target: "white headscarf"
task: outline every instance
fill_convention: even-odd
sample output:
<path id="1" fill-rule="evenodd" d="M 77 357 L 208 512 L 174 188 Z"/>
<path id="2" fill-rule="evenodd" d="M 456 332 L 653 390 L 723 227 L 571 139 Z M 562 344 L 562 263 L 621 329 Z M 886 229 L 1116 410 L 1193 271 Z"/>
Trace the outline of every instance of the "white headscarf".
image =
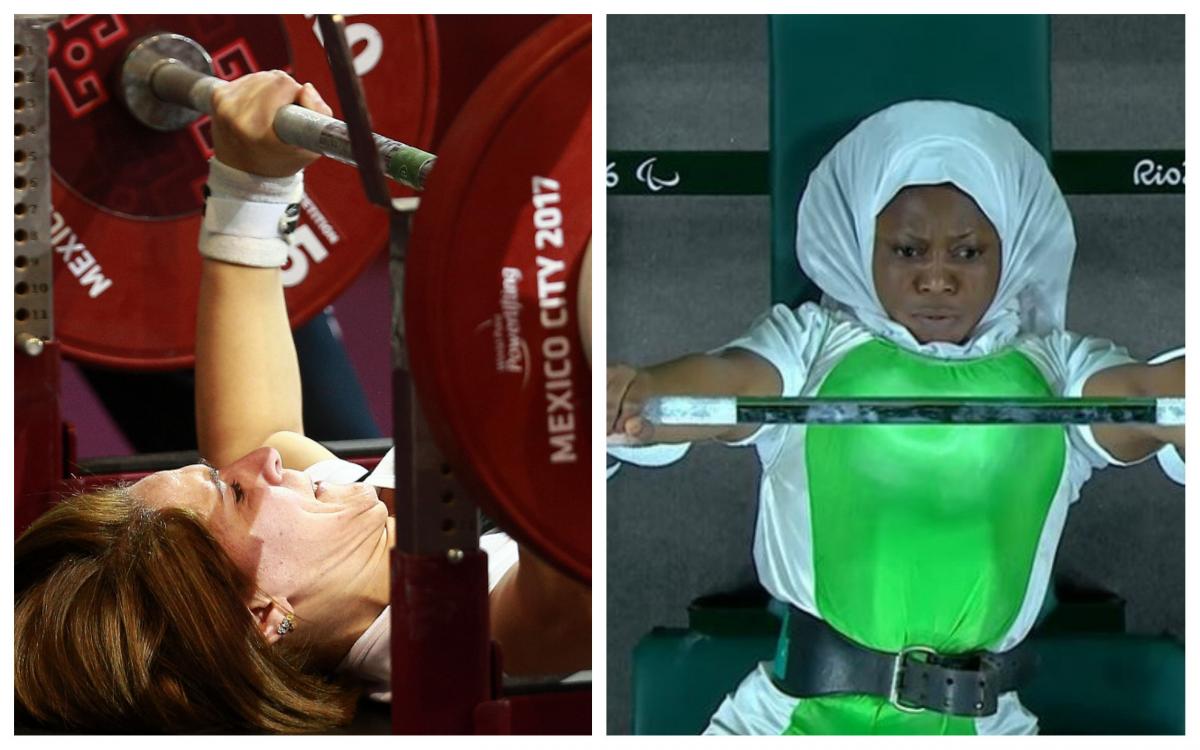
<path id="1" fill-rule="evenodd" d="M 989 111 L 949 101 L 910 101 L 888 107 L 865 119 L 827 154 L 812 173 L 798 208 L 797 253 L 802 269 L 824 291 L 823 305 L 849 313 L 873 332 L 913 351 L 945 358 L 973 357 L 991 353 L 1020 333 L 1044 334 L 1064 327 L 1067 285 L 1076 244 L 1068 208 L 1043 158 L 1010 123 Z M 962 345 L 943 342 L 920 344 L 904 326 L 890 319 L 878 299 L 873 281 L 872 264 L 876 216 L 903 187 L 951 183 L 971 197 L 995 227 L 1001 241 L 1001 276 L 994 300 L 966 342 Z"/>

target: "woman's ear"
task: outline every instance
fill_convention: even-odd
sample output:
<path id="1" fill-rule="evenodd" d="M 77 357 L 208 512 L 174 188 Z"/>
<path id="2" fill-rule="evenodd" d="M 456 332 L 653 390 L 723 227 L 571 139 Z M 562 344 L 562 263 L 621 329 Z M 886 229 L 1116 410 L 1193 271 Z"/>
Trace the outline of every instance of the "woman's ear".
<path id="1" fill-rule="evenodd" d="M 247 607 L 254 618 L 257 627 L 269 644 L 275 644 L 282 636 L 279 632 L 279 625 L 285 621 L 287 615 L 292 612 L 292 608 L 286 597 L 277 599 L 270 598 L 261 593 L 256 593 Z"/>

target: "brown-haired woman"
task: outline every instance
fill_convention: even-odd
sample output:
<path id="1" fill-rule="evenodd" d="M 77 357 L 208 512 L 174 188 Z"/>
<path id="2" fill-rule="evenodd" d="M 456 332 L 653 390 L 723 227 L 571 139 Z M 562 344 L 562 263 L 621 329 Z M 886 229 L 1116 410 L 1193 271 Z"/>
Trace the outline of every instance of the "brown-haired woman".
<path id="1" fill-rule="evenodd" d="M 200 243 L 203 263 L 197 327 L 196 408 L 200 453 L 212 462 L 149 475 L 140 481 L 67 499 L 36 520 L 16 542 L 15 559 L 15 693 L 19 722 L 88 731 L 322 731 L 350 722 L 363 682 L 369 694 L 385 698 L 388 681 L 389 550 L 394 538 L 393 522 L 374 485 L 356 482 L 363 470 L 337 459 L 321 445 L 303 436 L 299 374 L 279 277 L 287 244 L 245 222 L 244 214 L 276 217 L 302 193 L 301 171 L 316 155 L 280 143 L 271 129 L 272 114 L 287 103 L 330 113 L 315 89 L 276 71 L 250 75 L 216 90 L 213 129 L 216 156 L 208 184 L 211 191 Z M 590 592 L 522 550 L 517 564 L 514 543 L 499 534 L 491 539 L 491 627 L 511 674 L 562 674 L 590 665 Z"/>

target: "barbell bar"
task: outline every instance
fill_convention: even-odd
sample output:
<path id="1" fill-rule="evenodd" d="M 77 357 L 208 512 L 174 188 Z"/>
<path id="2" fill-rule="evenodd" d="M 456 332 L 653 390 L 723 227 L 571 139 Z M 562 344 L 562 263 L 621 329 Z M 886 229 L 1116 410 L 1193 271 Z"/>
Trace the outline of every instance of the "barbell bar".
<path id="1" fill-rule="evenodd" d="M 788 397 L 722 397 L 670 396 L 648 399 L 641 415 L 656 425 L 721 426 L 743 424 L 1038 424 L 1156 424 L 1166 426 L 1184 425 L 1186 398 L 1018 398 L 996 397 L 954 398 L 908 398 L 902 397 L 851 399 Z"/>
<path id="2" fill-rule="evenodd" d="M 142 39 L 131 49 L 122 65 L 120 90 L 130 112 L 143 124 L 160 131 L 171 131 L 184 127 L 202 114 L 213 115 L 212 91 L 228 82 L 212 75 L 212 59 L 201 45 L 184 35 L 161 32 Z M 280 108 L 273 121 L 274 130 L 281 141 L 328 157 L 355 167 L 347 123 L 293 104 Z M 378 134 L 372 133 L 382 169 L 390 179 L 421 191 L 436 160 L 433 154 Z"/>

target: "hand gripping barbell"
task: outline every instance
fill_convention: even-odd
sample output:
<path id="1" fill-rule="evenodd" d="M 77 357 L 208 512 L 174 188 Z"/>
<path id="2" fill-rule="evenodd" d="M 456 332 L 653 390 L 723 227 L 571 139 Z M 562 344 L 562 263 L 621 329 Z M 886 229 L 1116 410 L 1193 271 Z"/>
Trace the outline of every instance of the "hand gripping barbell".
<path id="1" fill-rule="evenodd" d="M 203 47 L 186 36 L 172 33 L 159 33 L 144 38 L 131 49 L 122 66 L 120 91 L 131 113 L 142 123 L 156 130 L 169 131 L 181 129 L 203 114 L 213 115 L 212 98 L 213 90 L 228 83 L 212 75 L 212 60 Z M 280 109 L 274 119 L 274 130 L 281 141 L 331 158 L 346 164 L 355 165 L 347 126 L 344 122 L 293 104 Z M 432 154 L 378 134 L 372 134 L 384 173 L 393 180 L 418 190 L 423 188 L 437 157 Z"/>

